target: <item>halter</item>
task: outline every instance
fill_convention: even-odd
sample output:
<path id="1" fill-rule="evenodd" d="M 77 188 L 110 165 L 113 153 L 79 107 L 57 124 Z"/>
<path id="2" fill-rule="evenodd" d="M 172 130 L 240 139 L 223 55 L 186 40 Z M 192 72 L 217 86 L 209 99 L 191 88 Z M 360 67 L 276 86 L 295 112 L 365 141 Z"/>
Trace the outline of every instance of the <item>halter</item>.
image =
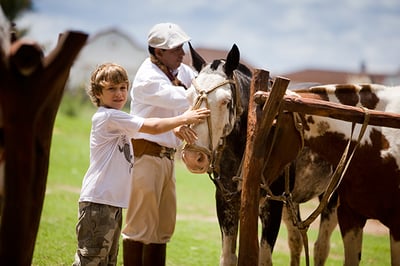
<path id="1" fill-rule="evenodd" d="M 194 110 L 199 109 L 202 103 L 205 102 L 207 108 L 209 109 L 208 94 L 212 92 L 218 88 L 223 86 L 227 84 L 232 84 L 235 86 L 236 92 L 235 90 L 237 102 L 238 102 L 237 86 L 236 81 L 237 80 L 227 79 L 219 83 L 207 90 L 200 88 L 197 83 L 195 79 L 193 79 L 192 83 L 195 89 L 198 93 L 195 103 L 192 109 Z M 210 163 L 209 169 L 207 171 L 209 174 L 214 170 L 215 156 L 213 149 L 212 131 L 211 116 L 207 116 L 207 121 L 209 142 L 209 146 L 208 148 L 194 144 L 186 144 L 184 148 L 186 150 L 194 150 L 200 151 L 204 153 L 209 157 Z"/>

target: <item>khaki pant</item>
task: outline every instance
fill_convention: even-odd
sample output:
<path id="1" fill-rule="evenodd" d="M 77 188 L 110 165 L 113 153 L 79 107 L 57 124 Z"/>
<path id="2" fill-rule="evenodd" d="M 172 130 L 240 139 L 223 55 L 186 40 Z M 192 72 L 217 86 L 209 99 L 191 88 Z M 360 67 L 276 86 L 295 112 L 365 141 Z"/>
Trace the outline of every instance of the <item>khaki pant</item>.
<path id="1" fill-rule="evenodd" d="M 128 239 L 144 243 L 144 244 L 155 243 L 161 244 L 169 241 L 173 234 L 175 228 L 176 218 L 176 183 L 174 169 L 174 161 L 165 157 L 161 158 L 156 156 L 144 155 L 140 157 L 135 157 L 132 182 L 132 191 L 128 208 L 126 214 L 126 225 L 122 232 L 124 239 Z"/>

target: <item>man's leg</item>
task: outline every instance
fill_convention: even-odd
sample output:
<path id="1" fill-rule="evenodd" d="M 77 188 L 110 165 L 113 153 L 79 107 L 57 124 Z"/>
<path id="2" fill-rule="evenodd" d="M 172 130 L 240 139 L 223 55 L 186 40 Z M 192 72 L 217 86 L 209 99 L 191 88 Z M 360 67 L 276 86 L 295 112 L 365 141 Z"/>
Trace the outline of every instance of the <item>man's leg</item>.
<path id="1" fill-rule="evenodd" d="M 143 259 L 143 266 L 165 266 L 166 262 L 166 244 L 156 244 L 152 243 L 144 246 Z"/>
<path id="2" fill-rule="evenodd" d="M 126 266 L 142 266 L 143 264 L 143 243 L 126 238 L 124 239 L 123 240 L 123 264 Z"/>

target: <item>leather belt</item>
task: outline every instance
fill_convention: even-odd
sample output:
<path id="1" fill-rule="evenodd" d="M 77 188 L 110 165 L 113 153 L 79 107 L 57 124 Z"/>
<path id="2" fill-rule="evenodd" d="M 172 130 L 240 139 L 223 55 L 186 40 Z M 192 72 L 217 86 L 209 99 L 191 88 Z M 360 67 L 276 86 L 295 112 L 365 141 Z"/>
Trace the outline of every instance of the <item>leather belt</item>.
<path id="1" fill-rule="evenodd" d="M 159 157 L 161 158 L 166 157 L 171 160 L 174 160 L 176 149 L 172 148 L 165 147 L 153 142 L 143 139 L 131 139 L 131 141 L 133 148 L 133 152 L 135 157 L 140 157 L 145 154 L 147 155 Z"/>

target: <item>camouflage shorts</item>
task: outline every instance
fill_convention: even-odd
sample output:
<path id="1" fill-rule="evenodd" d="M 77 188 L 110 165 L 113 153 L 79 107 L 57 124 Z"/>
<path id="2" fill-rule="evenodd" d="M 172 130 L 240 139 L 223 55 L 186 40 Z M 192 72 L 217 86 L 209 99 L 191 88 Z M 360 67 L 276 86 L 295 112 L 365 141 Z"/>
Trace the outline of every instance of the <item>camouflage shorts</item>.
<path id="1" fill-rule="evenodd" d="M 119 245 L 119 240 L 121 232 L 122 220 L 122 208 L 115 207 L 107 205 L 88 202 L 81 202 L 79 205 L 79 219 L 76 228 L 76 233 L 78 241 L 78 247 L 75 256 L 75 261 L 72 265 L 116 265 Z"/>

